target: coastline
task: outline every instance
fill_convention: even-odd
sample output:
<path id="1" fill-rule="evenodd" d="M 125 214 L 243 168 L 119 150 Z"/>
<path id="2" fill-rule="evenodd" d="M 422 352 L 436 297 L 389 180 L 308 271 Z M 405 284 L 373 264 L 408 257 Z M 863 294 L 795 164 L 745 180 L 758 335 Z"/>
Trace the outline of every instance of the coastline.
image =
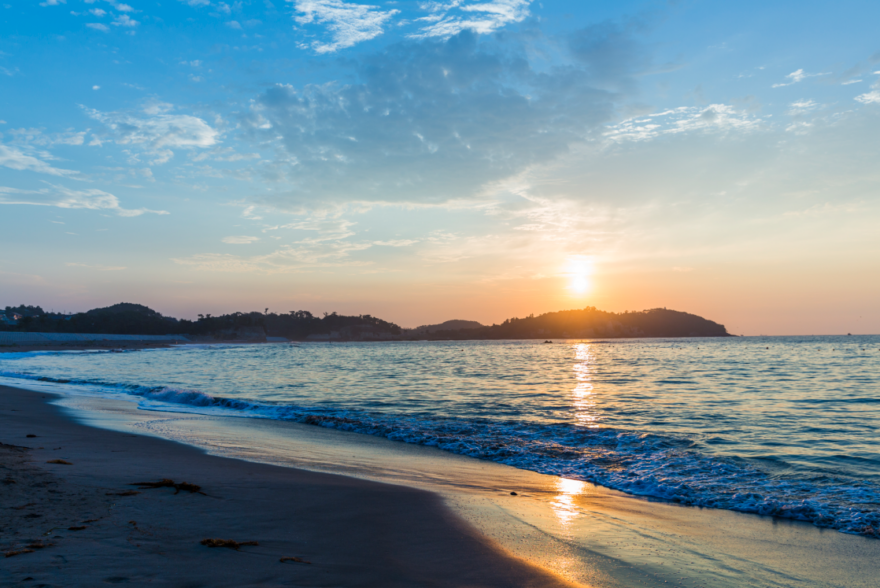
<path id="1" fill-rule="evenodd" d="M 677 585 L 731 588 L 745 585 L 858 588 L 872 586 L 876 575 L 870 562 L 880 559 L 880 541 L 816 527 L 808 523 L 719 509 L 690 507 L 635 496 L 587 483 L 462 455 L 418 444 L 403 443 L 382 437 L 274 418 L 239 418 L 245 414 L 193 410 L 167 405 L 152 406 L 136 396 L 89 394 L 62 380 L 7 380 L 3 384 L 45 395 L 50 408 L 69 421 L 85 425 L 88 431 L 109 429 L 126 437 L 151 437 L 172 441 L 171 446 L 242 461 L 382 483 L 393 488 L 423 490 L 447 507 L 453 521 L 466 521 L 481 541 L 509 556 L 577 584 L 600 588 Z M 99 354 L 92 358 L 125 362 L 127 357 Z M 177 351 L 156 350 L 143 356 L 160 356 Z M 204 481 L 187 475 L 180 480 L 203 485 Z M 137 372 L 128 374 L 127 381 L 137 381 Z M 228 536 L 240 542 L 248 537 Z M 311 578 L 304 585 L 316 585 Z"/>
<path id="2" fill-rule="evenodd" d="M 24 549 L 38 541 L 54 545 L 4 559 L 0 583 L 11 584 L 31 578 L 35 584 L 92 586 L 103 582 L 203 586 L 292 585 L 399 586 L 572 586 L 563 579 L 507 555 L 455 515 L 432 493 L 405 487 L 209 455 L 196 448 L 153 437 L 133 435 L 79 424 L 45 401 L 52 395 L 0 386 L 0 453 L 6 467 L 1 508 L 13 514 L 0 533 L 3 552 Z M 136 481 L 157 481 L 165 478 L 200 485 L 205 495 L 158 488 L 123 497 Z M 201 546 L 206 537 L 260 542 L 237 550 Z M 280 562 L 281 557 L 298 557 L 312 563 Z M 49 464 L 58 458 L 73 465 Z"/>

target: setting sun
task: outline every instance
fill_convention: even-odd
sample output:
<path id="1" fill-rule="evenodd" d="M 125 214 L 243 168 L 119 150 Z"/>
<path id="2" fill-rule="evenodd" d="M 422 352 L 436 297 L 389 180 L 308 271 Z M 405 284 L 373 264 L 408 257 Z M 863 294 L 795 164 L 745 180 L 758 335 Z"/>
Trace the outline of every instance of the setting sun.
<path id="1" fill-rule="evenodd" d="M 585 295 L 591 288 L 592 283 L 590 278 L 593 272 L 593 263 L 591 259 L 579 256 L 569 260 L 566 275 L 569 281 L 569 288 L 575 295 Z"/>

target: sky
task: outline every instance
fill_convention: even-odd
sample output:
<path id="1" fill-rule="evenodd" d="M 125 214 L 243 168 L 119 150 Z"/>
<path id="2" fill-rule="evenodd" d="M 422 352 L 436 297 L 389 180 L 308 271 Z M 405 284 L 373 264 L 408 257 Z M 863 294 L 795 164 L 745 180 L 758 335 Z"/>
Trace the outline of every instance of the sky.
<path id="1" fill-rule="evenodd" d="M 735 335 L 880 333 L 880 3 L 874 1 L 601 1 L 459 0 L 433 1 L 260 0 L 224 2 L 211 0 L 0 0 L 0 305 L 37 304 L 50 311 L 81 311 L 122 301 L 142 303 L 177 318 L 255 310 L 372 314 L 408 327 L 454 319 L 502 322 L 505 318 L 589 306 L 616 312 L 663 307 L 691 312 L 722 323 Z"/>

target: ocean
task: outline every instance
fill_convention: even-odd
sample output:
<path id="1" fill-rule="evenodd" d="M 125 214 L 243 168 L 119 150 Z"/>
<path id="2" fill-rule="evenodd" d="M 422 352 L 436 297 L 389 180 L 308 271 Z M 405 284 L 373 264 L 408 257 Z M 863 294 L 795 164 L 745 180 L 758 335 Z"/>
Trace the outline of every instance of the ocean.
<path id="1" fill-rule="evenodd" d="M 821 336 L 618 340 L 422 342 L 344 343 L 189 346 L 126 352 L 37 352 L 0 354 L 0 383 L 13 386 L 37 382 L 66 394 L 131 400 L 142 410 L 291 421 L 416 444 L 572 480 L 580 480 L 655 500 L 798 520 L 850 534 L 880 538 L 880 336 Z"/>

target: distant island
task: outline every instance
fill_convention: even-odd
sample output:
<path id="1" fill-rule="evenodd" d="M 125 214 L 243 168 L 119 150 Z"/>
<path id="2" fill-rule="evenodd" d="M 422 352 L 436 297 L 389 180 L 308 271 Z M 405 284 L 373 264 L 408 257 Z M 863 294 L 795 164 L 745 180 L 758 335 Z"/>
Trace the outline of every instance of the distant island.
<path id="1" fill-rule="evenodd" d="M 47 333 L 74 333 L 132 335 L 183 335 L 194 341 L 260 341 L 284 339 L 298 341 L 472 340 L 673 337 L 731 337 L 723 325 L 686 312 L 663 309 L 616 313 L 598 310 L 594 307 L 507 319 L 503 323 L 485 326 L 475 321 L 455 320 L 408 329 L 369 315 L 345 316 L 332 312 L 319 317 L 302 310 L 282 314 L 265 312 L 233 313 L 219 316 L 199 315 L 196 321 L 167 317 L 141 304 L 121 303 L 109 307 L 73 314 L 48 313 L 38 306 L 6 307 L 0 317 L 0 331 Z"/>

